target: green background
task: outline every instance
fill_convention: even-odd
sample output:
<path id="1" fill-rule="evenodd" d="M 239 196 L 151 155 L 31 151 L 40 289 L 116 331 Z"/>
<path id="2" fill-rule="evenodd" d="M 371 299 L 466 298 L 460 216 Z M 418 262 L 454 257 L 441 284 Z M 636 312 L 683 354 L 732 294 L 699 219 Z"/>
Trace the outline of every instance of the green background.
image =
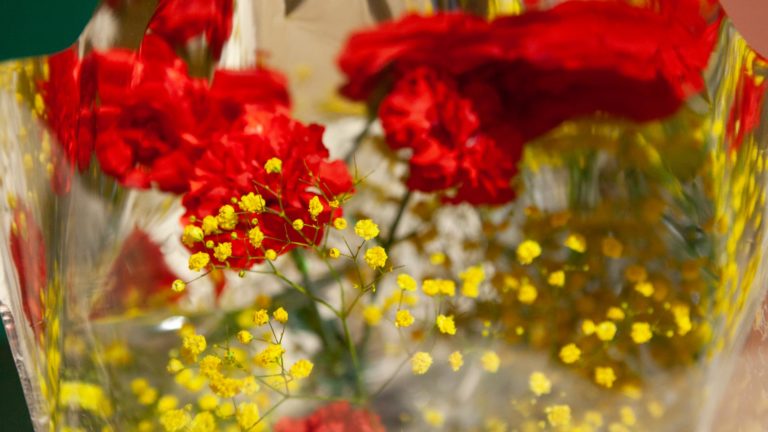
<path id="1" fill-rule="evenodd" d="M 77 38 L 92 15 L 98 0 L 0 0 L 0 60 L 10 59 L 52 53 L 70 46 Z M 32 431 L 30 419 L 5 333 L 0 326 L 0 396 L 0 431 L 15 432 Z"/>

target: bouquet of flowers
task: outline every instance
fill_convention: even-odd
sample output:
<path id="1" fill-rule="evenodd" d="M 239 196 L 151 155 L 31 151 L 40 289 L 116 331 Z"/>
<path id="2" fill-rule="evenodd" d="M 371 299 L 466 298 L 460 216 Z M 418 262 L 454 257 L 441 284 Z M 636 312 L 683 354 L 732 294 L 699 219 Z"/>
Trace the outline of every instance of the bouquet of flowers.
<path id="1" fill-rule="evenodd" d="M 746 46 L 714 0 L 460 0 L 446 1 L 238 0 L 116 0 L 103 3 L 75 46 L 57 54 L 2 65 L 0 72 L 0 163 L 7 174 L 3 180 L 1 310 L 12 341 L 37 431 L 366 431 L 401 430 L 566 431 L 695 430 L 715 425 L 721 395 L 765 292 L 765 120 L 766 62 Z"/>

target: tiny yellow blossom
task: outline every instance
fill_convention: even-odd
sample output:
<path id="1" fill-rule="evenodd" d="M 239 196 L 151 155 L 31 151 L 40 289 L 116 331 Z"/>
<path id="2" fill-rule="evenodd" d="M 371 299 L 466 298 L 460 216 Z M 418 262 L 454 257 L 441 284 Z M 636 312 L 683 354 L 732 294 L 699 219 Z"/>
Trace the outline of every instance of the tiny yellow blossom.
<path id="1" fill-rule="evenodd" d="M 448 316 L 440 314 L 436 319 L 436 324 L 440 332 L 444 334 L 452 335 L 456 335 L 456 328 L 453 316 Z"/>
<path id="2" fill-rule="evenodd" d="M 268 249 L 265 253 L 265 258 L 270 261 L 274 261 L 277 257 L 277 253 L 276 251 L 272 249 Z"/>
<path id="3" fill-rule="evenodd" d="M 201 353 L 206 349 L 207 345 L 206 340 L 204 336 L 200 335 L 192 334 L 194 335 L 188 335 L 183 337 L 182 342 L 182 347 L 193 356 L 195 356 Z"/>
<path id="4" fill-rule="evenodd" d="M 265 325 L 269 322 L 269 317 L 268 312 L 264 309 L 258 309 L 254 314 L 254 318 L 253 320 L 255 325 L 258 327 Z"/>
<path id="5" fill-rule="evenodd" d="M 188 432 L 217 432 L 217 427 L 215 417 L 209 412 L 201 412 L 196 414 L 189 425 Z"/>
<path id="6" fill-rule="evenodd" d="M 219 398 L 212 394 L 206 394 L 198 398 L 198 405 L 202 410 L 206 411 L 210 411 L 215 409 L 219 404 Z"/>
<path id="7" fill-rule="evenodd" d="M 540 257 L 542 251 L 540 245 L 536 242 L 532 240 L 526 240 L 519 245 L 516 250 L 517 258 L 521 265 L 526 265 L 531 264 L 539 255 Z"/>
<path id="8" fill-rule="evenodd" d="M 562 361 L 567 364 L 572 364 L 579 360 L 581 355 L 581 351 L 573 342 L 562 347 L 559 353 L 559 356 Z"/>
<path id="9" fill-rule="evenodd" d="M 692 325 L 690 317 L 690 308 L 686 305 L 677 305 L 672 307 L 672 311 L 677 328 L 677 333 L 682 336 L 688 333 L 692 329 Z"/>
<path id="10" fill-rule="evenodd" d="M 189 269 L 195 271 L 200 271 L 208 265 L 210 261 L 210 257 L 208 253 L 203 252 L 199 252 L 190 256 L 189 261 Z"/>
<path id="11" fill-rule="evenodd" d="M 339 249 L 334 247 L 333 247 L 328 250 L 328 256 L 333 259 L 335 259 L 339 258 L 341 254 Z"/>
<path id="12" fill-rule="evenodd" d="M 544 373 L 536 371 L 532 373 L 529 378 L 529 388 L 535 395 L 539 396 L 547 394 L 551 392 L 551 382 Z"/>
<path id="13" fill-rule="evenodd" d="M 310 200 L 308 210 L 313 221 L 318 219 L 316 218 L 323 212 L 324 208 L 318 196 L 313 196 Z"/>
<path id="14" fill-rule="evenodd" d="M 232 254 L 232 242 L 224 242 L 218 244 L 214 249 L 214 257 L 218 260 L 222 262 L 227 260 Z"/>
<path id="15" fill-rule="evenodd" d="M 238 205 L 240 209 L 246 212 L 255 213 L 260 213 L 264 211 L 266 206 L 266 203 L 262 195 L 251 192 L 250 191 L 247 195 L 243 195 L 240 199 Z"/>
<path id="16" fill-rule="evenodd" d="M 262 367 L 269 367 L 275 365 L 279 360 L 285 351 L 281 345 L 275 344 L 270 344 L 269 346 L 257 354 L 254 358 L 255 363 Z"/>
<path id="17" fill-rule="evenodd" d="M 208 235 L 214 233 L 218 231 L 218 223 L 217 219 L 213 216 L 208 216 L 204 217 L 202 224 L 202 228 L 205 234 Z"/>
<path id="18" fill-rule="evenodd" d="M 580 253 L 584 253 L 587 248 L 586 240 L 583 235 L 575 233 L 569 235 L 564 243 L 566 247 L 576 252 Z"/>
<path id="19" fill-rule="evenodd" d="M 301 231 L 304 227 L 304 221 L 301 219 L 296 218 L 292 223 L 293 228 L 298 231 Z"/>
<path id="20" fill-rule="evenodd" d="M 451 367 L 454 372 L 458 371 L 463 365 L 463 355 L 458 351 L 453 351 L 449 356 L 448 360 Z"/>
<path id="21" fill-rule="evenodd" d="M 378 225 L 369 219 L 364 219 L 359 221 L 355 225 L 354 230 L 356 235 L 366 240 L 370 240 L 378 236 L 380 231 L 379 230 Z"/>
<path id="22" fill-rule="evenodd" d="M 424 421 L 431 426 L 436 428 L 440 428 L 444 423 L 444 416 L 441 412 L 434 409 L 428 408 L 424 410 L 423 415 Z"/>
<path id="23" fill-rule="evenodd" d="M 622 423 L 628 426 L 634 426 L 637 421 L 636 416 L 634 411 L 631 407 L 625 406 L 620 409 L 620 415 Z"/>
<path id="24" fill-rule="evenodd" d="M 210 378 L 209 387 L 213 393 L 222 398 L 228 399 L 232 398 L 240 393 L 242 389 L 242 382 L 239 380 L 227 377 L 220 373 L 216 373 L 209 377 Z"/>
<path id="25" fill-rule="evenodd" d="M 150 405 L 154 404 L 158 397 L 158 393 L 156 389 L 151 386 L 143 391 L 138 395 L 138 402 L 142 405 Z"/>
<path id="26" fill-rule="evenodd" d="M 231 417 L 235 414 L 235 409 L 234 404 L 230 401 L 225 401 L 220 404 L 216 409 L 215 414 L 219 417 L 225 419 Z"/>
<path id="27" fill-rule="evenodd" d="M 636 344 L 642 344 L 647 342 L 651 339 L 653 334 L 649 323 L 645 322 L 637 322 L 632 324 L 631 333 L 631 337 Z"/>
<path id="28" fill-rule="evenodd" d="M 136 395 L 141 393 L 150 387 L 148 381 L 143 378 L 135 378 L 130 382 L 131 391 Z"/>
<path id="29" fill-rule="evenodd" d="M 175 374 L 179 372 L 184 369 L 184 367 L 183 363 L 179 360 L 175 358 L 171 358 L 166 366 L 166 370 L 170 373 Z"/>
<path id="30" fill-rule="evenodd" d="M 623 247 L 622 243 L 618 240 L 612 237 L 606 237 L 602 239 L 602 253 L 607 257 L 616 259 L 620 258 L 623 252 Z"/>
<path id="31" fill-rule="evenodd" d="M 191 248 L 195 243 L 204 241 L 204 234 L 202 229 L 194 225 L 186 225 L 183 232 L 182 239 L 182 243 Z"/>
<path id="32" fill-rule="evenodd" d="M 342 230 L 346 229 L 347 225 L 347 221 L 343 218 L 342 217 L 338 217 L 333 220 L 333 224 L 334 228 L 338 230 Z"/>
<path id="33" fill-rule="evenodd" d="M 237 406 L 236 420 L 241 430 L 246 431 L 251 430 L 252 427 L 259 421 L 260 417 L 258 406 L 254 403 L 250 402 L 242 402 Z"/>
<path id="34" fill-rule="evenodd" d="M 338 199 L 334 199 L 328 202 L 330 208 L 331 207 L 333 209 L 339 208 L 340 207 L 340 203 Z"/>
<path id="35" fill-rule="evenodd" d="M 550 273 L 547 279 L 548 284 L 554 286 L 559 287 L 563 287 L 565 283 L 565 273 L 561 270 Z"/>
<path id="36" fill-rule="evenodd" d="M 222 362 L 221 358 L 213 355 L 206 355 L 199 363 L 200 373 L 204 376 L 209 378 L 219 373 Z"/>
<path id="37" fill-rule="evenodd" d="M 264 167 L 267 173 L 281 173 L 282 169 L 282 162 L 279 158 L 273 157 L 274 158 L 270 158 L 265 164 Z"/>
<path id="38" fill-rule="evenodd" d="M 381 308 L 375 305 L 367 305 L 363 310 L 363 317 L 366 323 L 370 326 L 375 326 L 379 324 L 382 318 L 382 312 Z"/>
<path id="39" fill-rule="evenodd" d="M 171 287 L 174 292 L 180 293 L 184 291 L 186 287 L 186 283 L 179 279 L 177 279 L 172 283 L 172 287 Z"/>
<path id="40" fill-rule="evenodd" d="M 410 326 L 414 323 L 415 319 L 409 310 L 404 309 L 397 311 L 395 318 L 395 323 L 396 327 L 406 328 Z"/>
<path id="41" fill-rule="evenodd" d="M 364 257 L 367 264 L 373 269 L 383 268 L 386 263 L 388 257 L 385 249 L 379 246 L 376 246 L 367 250 Z"/>
<path id="42" fill-rule="evenodd" d="M 614 322 L 608 321 L 604 321 L 596 326 L 595 332 L 598 338 L 603 341 L 609 341 L 613 339 L 616 333 L 617 328 Z"/>
<path id="43" fill-rule="evenodd" d="M 159 412 L 163 412 L 177 408 L 179 401 L 177 397 L 173 395 L 163 395 L 157 402 L 157 409 Z"/>
<path id="44" fill-rule="evenodd" d="M 433 361 L 431 355 L 425 352 L 418 352 L 413 355 L 411 361 L 412 371 L 414 374 L 421 375 L 425 374 L 431 366 Z"/>
<path id="45" fill-rule="evenodd" d="M 498 371 L 500 364 L 500 359 L 498 355 L 493 351 L 486 351 L 481 357 L 481 363 L 484 370 L 491 373 L 495 373 Z"/>
<path id="46" fill-rule="evenodd" d="M 292 377 L 296 379 L 303 379 L 308 377 L 311 373 L 314 365 L 311 361 L 305 359 L 301 359 L 291 366 L 289 372 Z"/>
<path id="47" fill-rule="evenodd" d="M 176 409 L 174 410 L 170 410 L 162 413 L 159 420 L 161 424 L 166 432 L 174 432 L 183 430 L 191 420 L 189 413 L 183 409 Z"/>
<path id="48" fill-rule="evenodd" d="M 248 233 L 248 238 L 251 244 L 256 248 L 260 248 L 264 239 L 264 234 L 258 226 L 250 229 Z"/>
<path id="49" fill-rule="evenodd" d="M 611 388 L 616 379 L 616 375 L 612 367 L 597 367 L 594 371 L 594 378 L 596 383 L 607 388 Z"/>
<path id="50" fill-rule="evenodd" d="M 237 333 L 237 338 L 240 343 L 244 344 L 248 344 L 252 341 L 254 337 L 253 336 L 249 331 L 245 330 L 242 330 Z"/>
<path id="51" fill-rule="evenodd" d="M 567 405 L 554 405 L 546 408 L 545 411 L 547 414 L 547 419 L 550 425 L 554 427 L 566 427 L 570 425 L 571 419 L 571 408 Z"/>
<path id="52" fill-rule="evenodd" d="M 595 323 L 591 320 L 588 320 L 588 319 L 583 321 L 582 326 L 582 332 L 587 336 L 591 335 L 596 331 L 596 327 Z"/>
<path id="53" fill-rule="evenodd" d="M 455 282 L 451 280 L 439 279 L 427 279 L 423 281 L 422 288 L 423 291 L 426 295 L 431 296 L 439 295 L 440 294 L 450 296 L 455 296 Z"/>
<path id="54" fill-rule="evenodd" d="M 633 289 L 645 297 L 651 297 L 654 292 L 654 288 L 653 284 L 647 281 L 636 283 Z"/>
<path id="55" fill-rule="evenodd" d="M 469 298 L 477 298 L 479 294 L 479 288 L 481 284 L 485 279 L 485 272 L 482 265 L 477 265 L 468 268 L 459 274 L 459 278 L 463 281 L 462 290 L 462 295 Z"/>
<path id="56" fill-rule="evenodd" d="M 532 304 L 536 299 L 538 295 L 538 292 L 535 286 L 526 281 L 521 286 L 518 291 L 517 300 L 524 304 Z"/>
<path id="57" fill-rule="evenodd" d="M 283 324 L 285 324 L 288 320 L 288 314 L 286 310 L 282 307 L 280 307 L 272 313 L 275 320 Z"/>
<path id="58" fill-rule="evenodd" d="M 429 260 L 432 265 L 439 266 L 445 264 L 447 257 L 444 253 L 440 252 L 434 252 L 429 256 Z"/>
<path id="59" fill-rule="evenodd" d="M 417 283 L 414 278 L 407 274 L 398 274 L 396 281 L 399 288 L 406 291 L 415 291 L 417 288 Z"/>
<path id="60" fill-rule="evenodd" d="M 645 268 L 641 266 L 637 265 L 630 265 L 625 271 L 625 276 L 628 281 L 635 283 L 639 283 L 645 281 L 647 278 L 647 272 Z"/>
<path id="61" fill-rule="evenodd" d="M 625 315 L 624 311 L 620 308 L 613 306 L 615 307 L 610 307 L 606 313 L 606 317 L 611 320 L 616 321 L 620 321 L 624 319 Z"/>
<path id="62" fill-rule="evenodd" d="M 234 208 L 230 205 L 225 205 L 219 208 L 219 212 L 217 216 L 217 220 L 219 228 L 226 230 L 233 230 L 236 226 L 238 222 L 238 217 L 236 213 Z"/>

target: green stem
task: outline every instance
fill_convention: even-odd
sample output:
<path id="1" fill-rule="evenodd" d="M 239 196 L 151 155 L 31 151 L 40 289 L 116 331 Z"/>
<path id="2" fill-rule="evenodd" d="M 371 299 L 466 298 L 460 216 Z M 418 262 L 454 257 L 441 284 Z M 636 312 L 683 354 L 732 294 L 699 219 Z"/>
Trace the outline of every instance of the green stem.
<path id="1" fill-rule="evenodd" d="M 345 163 L 348 164 L 351 162 L 354 155 L 360 147 L 366 138 L 375 119 L 375 115 L 368 118 L 364 128 L 354 139 L 352 148 L 348 151 L 344 158 Z"/>
<path id="2" fill-rule="evenodd" d="M 394 242 L 396 238 L 396 232 L 399 225 L 412 196 L 412 192 L 409 188 L 401 199 L 395 218 L 390 226 L 387 239 L 382 243 L 382 247 L 387 250 L 391 247 Z"/>

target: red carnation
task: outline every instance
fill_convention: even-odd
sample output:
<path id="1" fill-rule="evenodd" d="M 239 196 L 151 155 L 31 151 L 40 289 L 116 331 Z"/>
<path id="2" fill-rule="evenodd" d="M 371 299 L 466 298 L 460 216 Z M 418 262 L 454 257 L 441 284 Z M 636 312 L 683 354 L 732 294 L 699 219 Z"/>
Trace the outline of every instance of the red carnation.
<path id="1" fill-rule="evenodd" d="M 318 243 L 322 238 L 322 229 L 337 211 L 330 202 L 352 191 L 352 180 L 345 165 L 340 161 L 328 162 L 328 152 L 322 142 L 323 127 L 316 125 L 306 126 L 281 113 L 276 114 L 260 111 L 250 111 L 238 121 L 239 131 L 234 131 L 209 144 L 209 150 L 196 164 L 190 190 L 182 199 L 187 211 L 185 220 L 193 216 L 199 226 L 206 216 L 216 216 L 222 206 L 231 205 L 238 213 L 228 229 L 219 224 L 219 229 L 205 237 L 215 244 L 232 243 L 232 256 L 223 261 L 212 257 L 212 263 L 238 269 L 246 269 L 263 260 L 267 249 L 274 249 L 279 255 L 296 247 L 296 243 Z M 249 194 L 259 195 L 264 201 L 265 210 L 253 211 L 241 210 L 235 202 Z M 314 217 L 309 212 L 310 201 L 316 196 L 322 206 L 322 212 Z M 249 234 L 256 226 L 263 235 L 263 241 L 256 247 L 249 238 Z M 265 165 L 275 157 L 281 162 L 280 172 L 267 172 Z M 300 233 L 291 225 L 295 219 L 301 219 L 305 225 Z M 190 246 L 196 251 L 213 252 L 200 242 Z"/>
<path id="2" fill-rule="evenodd" d="M 640 122 L 663 118 L 676 112 L 686 99 L 703 87 L 702 71 L 706 67 L 715 39 L 718 20 L 709 23 L 702 18 L 698 0 L 686 0 L 682 3 L 659 2 L 655 10 L 636 8 L 621 2 L 589 1 L 566 2 L 551 9 L 502 18 L 489 22 L 464 13 L 447 13 L 424 17 L 412 15 L 351 36 L 338 62 L 348 79 L 341 92 L 354 99 L 367 100 L 383 89 L 385 95 L 380 104 L 379 115 L 390 147 L 411 149 L 409 188 L 429 192 L 444 191 L 451 201 L 465 201 L 476 204 L 498 204 L 513 198 L 512 182 L 524 142 L 536 138 L 567 120 L 602 112 Z"/>
<path id="3" fill-rule="evenodd" d="M 194 37 L 204 35 L 209 45 L 212 56 L 217 60 L 220 56 L 223 45 L 229 37 L 232 28 L 233 0 L 161 0 L 149 24 L 149 28 L 153 34 L 158 35 L 173 45 L 180 46 L 185 44 Z"/>
<path id="4" fill-rule="evenodd" d="M 763 77 L 754 75 L 749 69 L 743 68 L 739 75 L 739 79 L 734 95 L 734 102 L 731 108 L 726 126 L 726 137 L 730 150 L 738 150 L 743 143 L 746 136 L 753 131 L 759 125 L 768 84 Z M 763 58 L 756 58 L 754 62 L 764 62 Z"/>
<path id="5" fill-rule="evenodd" d="M 277 422 L 275 426 L 275 432 L 384 432 L 385 429 L 377 415 L 365 409 L 355 409 L 347 402 L 336 402 L 320 408 L 308 416 L 300 419 L 284 418 Z"/>

